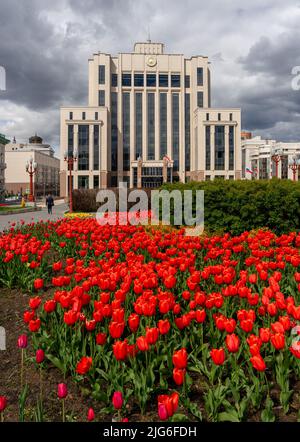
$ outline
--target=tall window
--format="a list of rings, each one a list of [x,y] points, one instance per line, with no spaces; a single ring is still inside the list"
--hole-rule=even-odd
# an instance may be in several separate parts
[[[99,187],[99,175],[94,175],[93,180],[93,185],[94,189],[98,189]]]
[[[177,93],[173,93],[172,96],[172,136],[173,158],[174,162],[173,167],[174,172],[179,170],[179,94]]]
[[[82,120],[85,120],[86,118],[86,112],[82,112]]]
[[[122,96],[123,96],[122,118],[123,120],[123,170],[130,170],[130,93],[128,92],[124,92]]]
[[[156,85],[156,74],[147,74],[147,87],[155,87]]]
[[[142,73],[135,73],[134,76],[134,86],[137,87],[143,87],[144,85],[144,74]]]
[[[131,84],[131,73],[123,73],[122,76],[122,86],[127,86],[127,87],[129,86],[130,88]]]
[[[160,159],[162,159],[167,153],[167,93],[161,93],[159,94],[160,100]]]
[[[78,179],[78,186],[79,190],[81,188],[88,189],[89,187],[89,176],[80,176],[79,174]]]
[[[202,67],[198,67],[197,70],[197,85],[199,86],[203,86],[203,69]]]
[[[197,107],[198,107],[202,108],[203,106],[203,93],[202,91],[198,91],[197,94]]]
[[[190,169],[190,94],[186,93],[185,96],[185,168],[188,172]]]
[[[287,179],[288,177],[288,156],[286,155],[284,155],[281,160],[281,178],[283,179]]]
[[[69,119],[72,120],[73,120],[73,112],[70,112],[69,115]]]
[[[224,126],[215,126],[215,169],[218,170],[224,170],[225,166],[225,133]]]
[[[100,139],[99,134],[99,125],[94,125],[94,144],[93,148],[94,154],[94,162],[93,169],[95,170],[99,170],[99,156],[100,148],[99,143]]]
[[[118,114],[118,96],[116,92],[112,92],[111,95],[111,170],[113,171],[117,171],[118,165],[118,124],[117,120]]]
[[[147,96],[147,139],[148,143],[147,160],[151,160],[155,159],[155,94],[153,93],[148,93]]]
[[[95,112],[95,120],[98,120],[98,112]]]
[[[111,86],[113,87],[117,87],[118,85],[118,75],[116,73],[112,73],[111,78]]]
[[[205,158],[206,170],[210,170],[211,168],[211,139],[210,134],[211,130],[210,126],[206,126],[205,131]]]
[[[190,77],[189,75],[185,75],[185,88],[190,88]]]
[[[180,74],[171,74],[171,87],[180,87]]]
[[[73,154],[74,140],[74,126],[72,125],[68,125],[68,156],[71,156]]]
[[[168,74],[159,74],[159,87],[168,87]]]
[[[229,126],[229,170],[234,170],[234,128],[233,126]]]
[[[105,106],[105,91],[103,90],[99,90],[99,93],[98,98],[99,96],[98,105],[101,106]]]
[[[242,151],[242,178],[245,178],[245,174],[246,160],[246,151],[244,148]]]
[[[103,65],[99,65],[99,69],[98,73],[99,84],[105,84],[105,66]]]
[[[78,128],[78,170],[89,170],[89,125],[79,125]]]
[[[140,156],[142,157],[143,134],[143,114],[142,110],[143,106],[143,94],[140,92],[136,93],[135,94],[135,159],[136,159]]]

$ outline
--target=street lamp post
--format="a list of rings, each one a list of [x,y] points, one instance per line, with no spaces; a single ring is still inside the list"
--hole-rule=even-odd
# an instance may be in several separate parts
[[[33,202],[34,200],[33,180],[34,173],[35,174],[37,171],[37,163],[33,161],[33,159],[34,158],[30,157],[29,162],[26,163],[26,171],[29,175],[30,179],[30,188],[29,201]]]
[[[74,153],[71,153],[65,152],[64,157],[64,161],[68,162],[67,163],[68,168],[69,172],[69,212],[71,213],[73,212],[73,208],[72,185],[72,172],[74,164],[77,160],[77,154],[74,150]]]
[[[292,170],[293,176],[293,181],[296,181],[296,173],[299,167],[300,167],[299,162],[299,161],[296,155],[293,155],[292,160],[293,161],[289,164],[289,168]]]
[[[275,150],[271,157],[273,161],[274,163],[275,161],[276,167],[276,178],[278,178],[278,165],[279,163],[282,159],[282,151],[279,150]]]

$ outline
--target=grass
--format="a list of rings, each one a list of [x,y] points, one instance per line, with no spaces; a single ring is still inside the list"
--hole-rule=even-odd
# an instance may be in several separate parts
[[[23,208],[20,206],[0,206],[0,212],[5,212],[3,213],[12,211],[16,210],[20,210],[28,208],[28,207]]]

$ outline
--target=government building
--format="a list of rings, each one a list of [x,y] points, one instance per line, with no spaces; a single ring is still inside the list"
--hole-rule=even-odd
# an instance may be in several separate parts
[[[96,54],[89,60],[89,89],[87,106],[61,107],[61,129],[60,138],[61,164],[60,183],[61,195],[66,196],[68,192],[68,166],[64,158],[66,154],[78,156],[73,168],[73,188],[96,188],[117,187],[120,182],[126,182],[129,187],[157,187],[166,182],[221,179],[241,179],[241,111],[237,108],[211,108],[211,95],[210,64],[206,56],[194,56],[187,58],[181,54],[165,54],[163,43],[144,42],[136,43],[132,53],[120,53],[116,56],[100,52]]]

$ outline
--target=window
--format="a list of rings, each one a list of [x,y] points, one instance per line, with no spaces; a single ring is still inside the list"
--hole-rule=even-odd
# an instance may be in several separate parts
[[[122,96],[123,98],[122,116],[123,122],[123,170],[130,170],[130,93],[128,92],[124,92]]]
[[[206,113],[206,121],[209,121],[209,113]]]
[[[229,170],[234,170],[234,128],[233,126],[229,126]]]
[[[229,115],[229,120],[232,121],[233,116],[231,112]]]
[[[168,87],[169,84],[168,79],[168,74],[159,74],[159,87]]]
[[[171,87],[180,87],[180,74],[171,74]]]
[[[281,179],[287,179],[288,177],[288,157],[289,156],[285,155],[281,157]]]
[[[118,124],[117,120],[118,114],[118,95],[116,92],[112,92],[111,95],[111,170],[113,171],[117,171],[118,163]]]
[[[94,162],[93,169],[95,170],[99,170],[99,162],[100,164],[99,157],[100,150],[99,147],[99,139],[100,141],[99,132],[99,125],[94,125],[94,144],[93,148],[94,154]]]
[[[179,170],[179,94],[177,93],[173,93],[172,96],[172,138],[173,158],[174,162],[173,167],[174,172]]]
[[[198,91],[197,94],[197,107],[198,107],[202,108],[203,106],[203,93],[202,91]]]
[[[234,180],[234,176],[233,175],[229,175],[229,180]]]
[[[70,112],[69,115],[69,119],[72,120],[73,120],[73,112]]]
[[[190,88],[190,77],[189,75],[185,75],[185,88]]]
[[[211,138],[210,136],[211,130],[210,126],[206,126],[205,129],[205,164],[206,170],[210,170],[211,168]]]
[[[98,112],[95,112],[95,120],[98,120]]]
[[[143,134],[143,93],[139,92],[135,94],[135,159],[136,159],[140,156],[142,157]]]
[[[89,187],[89,176],[80,176],[79,174],[78,179],[78,189],[85,188],[83,189],[88,189]]]
[[[198,67],[197,70],[197,86],[203,86],[203,69],[202,67]]]
[[[245,174],[246,160],[246,151],[244,148],[242,151],[242,178],[245,178]]]
[[[74,126],[72,125],[68,125],[68,156],[71,156],[73,154],[74,138]]]
[[[159,94],[160,102],[160,159],[162,159],[167,153],[167,93],[164,92]]]
[[[103,65],[99,65],[98,78],[99,76],[99,84],[105,84],[105,66]]]
[[[210,181],[211,179],[210,175],[206,175],[205,178],[206,181]]]
[[[185,93],[185,98],[185,168],[188,172],[190,169],[190,94]]]
[[[215,126],[215,169],[218,170],[224,170],[225,166],[225,133],[224,126]]]
[[[82,120],[85,120],[86,118],[86,112],[82,112]]]
[[[118,75],[116,73],[112,73],[111,78],[111,86],[113,87],[117,87],[118,85]]]
[[[98,105],[101,106],[105,106],[105,91],[103,90],[99,90],[99,100]]]
[[[89,125],[79,125],[78,128],[78,170],[89,170]]]
[[[144,85],[144,74],[142,73],[136,73],[138,74],[134,74],[134,86],[139,87],[143,87]]]
[[[148,93],[147,96],[147,139],[148,143],[147,160],[151,160],[155,159],[155,94],[153,93]]]
[[[129,86],[130,88],[131,84],[131,73],[123,73],[122,76],[122,86]]]
[[[156,85],[156,74],[147,74],[147,87],[155,87]]]
[[[218,113],[218,121],[221,121],[221,113]]]
[[[97,175],[96,174],[93,178],[93,187],[94,189],[98,189],[99,187],[99,176]]]

